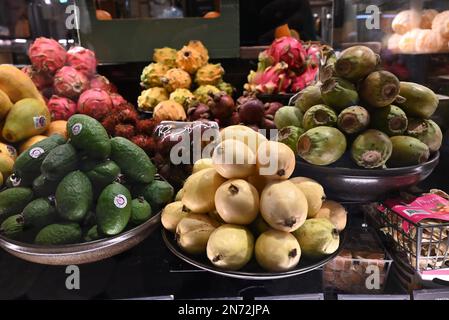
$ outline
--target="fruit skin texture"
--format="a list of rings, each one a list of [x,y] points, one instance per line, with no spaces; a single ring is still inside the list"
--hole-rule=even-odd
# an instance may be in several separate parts
[[[45,102],[41,94],[36,87],[30,77],[29,77],[19,69],[11,65],[2,64],[4,65],[0,65],[0,90],[4,92],[9,98],[12,103],[16,103],[20,100],[27,98],[34,98],[40,100],[44,103]]]
[[[299,228],[307,218],[308,206],[307,200],[304,194],[292,182],[288,181],[275,182],[268,184],[264,189],[261,195],[260,202],[260,209],[263,219],[273,228],[282,231],[291,232]]]
[[[182,105],[181,105],[175,101],[171,100],[167,100],[159,103],[154,109],[153,114],[153,118],[157,121],[185,121],[187,117],[184,109]]]
[[[49,225],[43,228],[37,235],[34,242],[39,245],[60,245],[77,243],[81,241],[82,233],[81,229],[79,225],[75,223],[60,223]]]
[[[264,141],[259,147],[257,153],[257,163],[258,174],[267,179],[274,180],[286,180],[292,175],[296,164],[296,160],[295,153],[285,144],[273,141]]]
[[[316,214],[315,218],[325,218],[331,221],[339,232],[345,229],[347,221],[347,212],[345,208],[339,203],[331,200],[325,200],[320,210]]]
[[[326,105],[330,106],[338,111],[350,106],[358,105],[359,101],[359,96],[355,86],[350,82],[346,80],[338,78],[330,78],[323,83],[321,87],[321,92],[322,98]]]
[[[45,72],[54,73],[65,65],[67,56],[65,49],[55,40],[41,37],[36,39],[30,47],[28,53],[28,55],[34,68],[40,72]]]
[[[275,40],[270,46],[267,51],[268,56],[272,58],[274,63],[284,62],[291,68],[295,70],[300,70],[304,64],[306,56],[306,52],[300,41],[294,38],[290,37],[282,37]]]
[[[303,120],[303,124],[302,126],[306,131],[319,126],[335,126],[337,122],[337,115],[334,110],[329,107],[325,105],[317,105],[308,109],[304,115]]]
[[[360,106],[353,106],[343,109],[338,117],[337,122],[337,127],[342,131],[347,134],[354,134],[360,132],[364,130],[369,126],[370,122],[370,115],[368,111],[364,108]]]
[[[27,98],[19,101],[12,107],[7,116],[2,131],[3,138],[9,142],[18,142],[27,138],[44,133],[48,128],[51,118],[49,111],[45,103],[40,100],[31,98]]]
[[[255,173],[256,169],[256,157],[252,150],[241,141],[228,139],[223,141],[215,147],[212,157],[215,170],[222,176],[228,179],[237,178],[245,178]]]
[[[298,242],[294,236],[290,233],[276,230],[270,230],[261,234],[258,238],[255,245],[255,256],[258,263],[261,267],[268,271],[275,272],[284,272],[293,269],[299,262],[301,254],[301,249]]]
[[[104,162],[102,162],[94,166],[92,169],[85,172],[87,176],[90,180],[92,184],[94,189],[100,191],[104,189],[108,185],[115,181],[119,176],[121,171],[117,164],[111,160],[107,160]]]
[[[391,104],[390,106],[375,110],[372,113],[372,119],[371,126],[376,129],[380,130],[390,136],[401,135],[406,131],[408,124],[408,119],[406,113],[400,108]]]
[[[360,86],[359,93],[362,99],[366,102],[372,107],[381,108],[385,107],[391,104],[395,101],[399,94],[400,87],[400,83],[397,77],[393,74],[387,71],[375,71],[368,75],[362,82]]]
[[[1,224],[0,227],[0,235],[5,236],[8,238],[13,239],[19,239],[24,229],[23,223],[23,219],[22,215],[18,214],[6,218]]]
[[[141,76],[141,86],[148,89],[148,88],[157,87],[161,87],[162,85],[161,79],[170,68],[168,66],[161,63],[151,63],[143,69]]]
[[[20,70],[29,76],[37,88],[39,90],[43,90],[48,87],[52,86],[53,82],[53,78],[50,73],[43,72],[39,72],[36,70],[31,66],[26,66]]]
[[[12,158],[5,154],[0,154],[0,172],[2,176],[2,177],[6,177],[10,176],[13,171],[14,164],[14,160]],[[1,186],[3,183],[0,184],[0,185]]]
[[[323,187],[317,182],[311,179],[304,177],[295,177],[289,180],[291,182],[298,188],[302,191],[305,196],[307,200],[308,206],[307,218],[314,218],[317,214],[321,208],[326,197]]]
[[[301,136],[298,141],[298,155],[309,163],[316,165],[321,165],[323,166],[331,164],[340,159],[346,150],[347,145],[345,136],[338,129],[331,127],[325,127],[321,126],[309,130],[302,135]]]
[[[117,89],[114,84],[111,83],[106,77],[99,74],[95,74],[90,80],[89,87],[91,89],[97,88],[105,91],[111,93],[116,93]]]
[[[206,250],[207,245],[210,235],[219,225],[218,223],[208,216],[201,214],[191,213],[179,221],[176,228],[176,233],[175,237],[179,246],[186,252],[192,254],[203,254]]]
[[[43,140],[38,142],[20,154],[17,158],[14,165],[14,173],[18,175],[21,178],[27,180],[33,180],[39,175],[40,171],[40,167],[43,161],[50,151],[57,146],[65,143],[65,139],[58,134],[56,134]],[[39,148],[43,150],[43,152],[39,154],[31,151],[39,150],[34,148]]]
[[[343,51],[335,64],[335,68],[337,75],[348,80],[355,82],[367,76],[374,71],[379,63],[379,56],[374,53],[370,48],[363,46],[353,46]]]
[[[321,94],[320,85],[316,84],[317,85],[312,85],[307,87],[301,91],[295,103],[295,106],[300,109],[303,113],[313,106],[321,104],[324,104],[324,100],[322,98]]]
[[[182,219],[187,216],[190,212],[182,203],[181,201],[174,201],[176,202],[169,203],[163,210],[161,214],[161,222],[164,228],[171,232],[175,232],[177,226]]]
[[[155,87],[142,91],[141,95],[138,98],[138,109],[141,111],[153,111],[154,108],[160,103],[169,99],[168,93],[167,92],[164,88],[158,87]]]
[[[176,63],[177,67],[184,70],[190,74],[194,74],[203,66],[204,62],[200,54],[197,50],[185,46],[177,52],[176,57]]]
[[[200,57],[202,60],[202,65],[204,65],[208,63],[209,59],[208,49],[204,46],[202,42],[198,40],[190,40],[187,45],[188,48],[195,50],[199,53]]]
[[[259,195],[255,187],[250,184],[246,181],[241,179],[233,179],[235,180],[230,180],[221,185],[217,190],[215,194],[215,203],[216,209],[221,218],[227,223],[232,224],[247,225],[253,222],[257,216],[259,211]]]
[[[75,113],[77,108],[77,104],[72,100],[68,98],[60,96],[54,95],[50,99],[47,104],[48,109],[50,113],[52,121],[61,120],[67,120]]]
[[[100,89],[90,89],[83,92],[79,98],[77,108],[78,113],[87,115],[92,117],[97,120],[101,121],[109,114],[112,107],[112,101],[109,94],[105,91]]]
[[[429,147],[425,144],[419,140],[415,138],[406,136],[396,136],[390,138],[393,146],[393,151],[387,165],[391,167],[401,167],[417,165],[426,162],[429,158],[430,154]]]
[[[120,168],[123,173],[134,182],[143,183],[149,183],[153,181],[156,173],[156,168],[146,153],[139,147],[127,139],[120,137],[111,138],[111,158]],[[128,161],[133,158],[132,162]]]
[[[186,109],[186,107],[190,104],[191,100],[192,102],[195,98],[194,94],[190,91],[191,90],[179,88],[174,91],[170,94],[169,99],[175,101],[181,105]]]
[[[168,66],[168,67],[172,68],[176,67],[176,57],[177,51],[174,49],[168,47],[165,47],[161,48],[157,48],[154,50],[153,59],[156,63],[161,63]]]
[[[181,202],[190,210],[196,213],[207,213],[215,209],[214,199],[216,191],[225,181],[225,179],[217,173],[215,169],[209,168],[210,169],[205,169],[189,176],[185,183],[184,188],[185,192]]]
[[[275,115],[274,120],[275,124],[278,129],[282,129],[288,126],[302,127],[303,115],[301,111],[299,109],[295,107],[286,106],[281,108],[275,113]]]
[[[220,91],[217,87],[210,85],[202,85],[204,86],[199,86],[193,93],[199,102],[207,104],[212,98],[212,95],[220,93]]]
[[[149,203],[142,197],[135,199],[132,200],[131,205],[131,212],[130,223],[134,225],[139,225],[143,223],[149,219],[151,217],[152,213],[151,207]]]
[[[48,137],[53,135],[54,134],[58,134],[62,136],[63,138],[67,139],[67,121],[63,120],[57,120],[51,122],[48,129],[45,133]]]
[[[175,68],[168,70],[162,78],[161,76],[161,81],[163,86],[167,91],[171,93],[177,89],[181,88],[185,89],[189,89],[191,85],[192,81],[190,76],[187,72],[182,69],[178,68]]]
[[[432,120],[423,119],[410,119],[406,134],[416,138],[428,146],[430,152],[435,152],[439,150],[442,144],[443,139],[443,135],[441,130],[439,126]]]
[[[54,194],[58,185],[60,181],[54,181],[47,179],[46,179],[42,174],[33,180],[32,187],[35,196],[40,197],[47,197]]]
[[[400,82],[400,96],[406,99],[405,102],[398,102],[398,105],[404,110],[407,115],[411,117],[415,117],[427,119],[433,115],[437,108],[439,103],[439,99],[433,91],[426,87],[415,83],[407,82]]]
[[[17,152],[16,148],[11,145],[5,144],[0,142],[0,155],[4,155],[11,158],[11,159],[15,161],[18,155]]]
[[[127,188],[118,183],[113,183],[106,187],[101,193],[97,201],[96,212],[97,223],[101,232],[107,235],[114,235],[118,234],[124,230],[130,219],[131,215],[131,204],[132,200],[131,195]]]
[[[243,86],[246,91],[268,94],[279,93],[283,93],[287,91],[291,84],[291,80],[287,74],[288,65],[284,62],[280,62],[262,71],[251,71],[248,77],[248,83]]]
[[[13,105],[10,99],[6,93],[1,90],[0,91],[0,120],[4,119],[13,106]]]
[[[224,70],[221,64],[207,64],[198,69],[198,70],[195,76],[195,81],[199,86],[204,85],[212,85],[216,86],[221,81],[224,74]]]
[[[151,206],[153,210],[158,211],[162,209],[165,205],[173,200],[174,194],[174,189],[168,182],[164,181],[157,180],[153,180],[150,184],[145,186],[141,193],[137,189],[137,196],[143,196],[147,202],[148,201]]]
[[[27,188],[19,187],[15,187],[17,188],[12,188],[4,190],[5,191],[0,192],[0,221],[8,217],[13,214],[15,214],[22,211],[25,206],[31,201],[33,197],[33,193],[31,189]]]
[[[95,119],[86,115],[77,114],[68,119],[67,125],[67,131],[72,145],[94,159],[106,159],[111,153],[111,142],[106,131],[102,125]]]
[[[227,270],[238,270],[245,266],[250,260],[253,254],[254,246],[254,237],[245,227],[228,224],[226,224],[217,228],[210,236],[207,245],[207,255],[209,260],[217,267]]]
[[[306,131],[302,128],[301,128],[293,126],[289,126],[282,128],[279,132],[278,137],[278,141],[285,144],[296,154],[297,150],[297,146],[299,138]]]
[[[73,171],[64,177],[57,187],[55,195],[56,199],[56,207],[59,214],[62,218],[70,221],[79,222],[83,220],[92,205],[93,199],[93,192],[91,183],[86,175],[80,171]]]
[[[43,176],[47,179],[52,180],[60,180],[68,174],[76,169],[78,165],[78,158],[77,153],[75,149],[72,145],[68,144],[63,144],[51,150],[47,156],[42,163],[41,168],[41,172]]]
[[[303,256],[319,257],[333,253],[339,248],[339,235],[338,231],[332,223],[328,219],[320,218],[315,218],[307,220],[298,230],[296,230],[293,234],[297,239],[301,248]]]
[[[193,168],[192,173],[195,173],[208,168],[213,168],[213,163],[212,158],[202,158],[204,159],[200,159],[195,162]]]
[[[372,129],[369,129],[357,137],[353,143],[351,149],[351,156],[357,165],[366,168],[376,168],[384,166],[386,162],[390,159],[392,152],[392,144],[388,136],[384,133],[380,131]]]
[[[30,202],[23,210],[21,214],[23,218],[23,227],[31,227],[40,229],[54,222],[57,218],[56,214],[56,210],[47,198],[39,198]]]
[[[94,52],[88,49],[81,47],[77,46],[72,48],[67,51],[67,64],[73,67],[77,70],[82,73],[87,77],[91,77],[96,73],[97,61],[96,57]]]
[[[242,125],[236,125],[230,126],[225,128],[220,131],[220,138],[222,142],[229,139],[236,140],[242,142],[246,145],[252,150],[255,155],[258,148],[262,142],[267,141],[267,138],[263,135],[246,126]]]
[[[73,99],[77,99],[81,94],[89,88],[89,80],[85,75],[74,68],[69,66],[66,66],[58,70],[54,78],[54,82],[53,87],[56,94],[62,96]]]

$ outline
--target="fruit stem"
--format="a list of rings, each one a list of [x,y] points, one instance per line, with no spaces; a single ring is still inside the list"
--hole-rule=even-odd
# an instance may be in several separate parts
[[[238,187],[234,186],[236,185],[231,184],[228,189],[231,195],[235,195],[238,194],[239,190]]]
[[[297,250],[296,248],[292,250],[291,250],[288,255],[290,258],[295,258],[297,255]]]
[[[284,220],[284,225],[288,227],[291,227],[295,225],[296,223],[296,218],[294,217],[290,217]]]
[[[213,263],[220,261],[222,258],[220,254],[216,255],[212,260],[212,262],[215,262]]]
[[[335,228],[333,229],[332,230],[332,235],[334,239],[337,239],[339,236],[339,231]]]

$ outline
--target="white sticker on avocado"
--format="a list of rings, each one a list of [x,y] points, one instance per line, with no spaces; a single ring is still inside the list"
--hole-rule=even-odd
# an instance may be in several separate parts
[[[35,159],[39,157],[45,152],[44,149],[43,149],[39,147],[35,147],[37,148],[33,148],[29,151],[29,155],[30,157]]]
[[[37,129],[44,128],[46,126],[47,122],[46,117],[44,116],[36,116],[38,117],[33,117],[34,127]]]
[[[77,123],[72,126],[72,131],[73,135],[77,135],[81,132],[83,127],[81,123]]]
[[[127,204],[127,199],[125,195],[120,194],[116,196],[115,195],[114,202],[115,206],[119,208],[125,208]]]

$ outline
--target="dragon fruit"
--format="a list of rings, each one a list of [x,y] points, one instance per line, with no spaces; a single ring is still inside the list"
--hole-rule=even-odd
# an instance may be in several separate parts
[[[113,84],[104,76],[97,74],[90,80],[90,89],[98,88],[108,92],[115,93],[117,92],[117,89],[114,84]]]
[[[128,103],[120,94],[116,93],[110,93],[110,97],[112,102],[112,105],[115,107]]]
[[[84,91],[88,89],[89,82],[86,76],[82,73],[78,71],[74,68],[69,66],[65,66],[59,70],[56,74],[54,78],[54,85],[53,85],[55,93],[58,95],[74,99],[78,98]]]
[[[43,72],[40,72],[36,71],[31,65],[29,66],[25,66],[22,70],[23,72],[29,76],[35,85],[39,90],[43,90],[53,84],[53,79],[51,75],[47,73]]]
[[[51,115],[51,121],[62,120],[68,120],[76,112],[77,106],[75,102],[68,98],[55,95],[53,95],[46,104]]]
[[[248,77],[248,82],[245,86],[245,90],[253,92],[258,92],[266,94],[281,93],[285,93],[291,84],[291,80],[288,76],[286,72],[288,65],[284,62],[280,62],[273,66],[269,67],[263,72],[260,71],[256,72],[252,71]]]
[[[104,119],[109,113],[112,106],[112,101],[110,95],[106,91],[99,89],[90,89],[82,93],[78,101],[77,109],[78,113],[85,114],[90,116],[100,121]]]
[[[81,47],[77,46],[70,49],[67,53],[67,61],[68,65],[72,66],[77,70],[81,72],[88,77],[90,77],[96,73],[97,61],[96,57],[94,52],[88,49]]]
[[[320,64],[321,55],[321,49],[320,45],[314,44],[310,44],[306,46],[306,61],[307,65],[312,65],[316,68],[318,68]]]
[[[306,70],[301,75],[297,76],[295,76],[292,80],[292,84],[290,90],[292,92],[298,92],[304,89],[308,86],[314,83],[316,80],[317,73],[319,72],[319,68],[317,64],[316,66],[313,64],[308,64]]]
[[[35,70],[39,72],[47,72],[53,74],[59,69],[64,66],[66,62],[67,54],[64,48],[55,40],[42,37],[36,39],[29,49],[28,54],[32,64]]]
[[[300,41],[292,37],[282,37],[275,40],[267,50],[267,55],[272,58],[274,63],[285,62],[291,69],[296,70],[301,70],[305,62],[307,52],[306,51]]]
[[[185,46],[177,52],[176,61],[177,66],[190,74],[195,74],[198,69],[202,67],[204,63],[204,59],[203,59],[198,51],[189,47]]]

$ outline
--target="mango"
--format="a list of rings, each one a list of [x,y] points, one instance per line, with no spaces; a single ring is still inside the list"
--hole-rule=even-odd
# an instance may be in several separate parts
[[[4,119],[12,107],[13,105],[9,97],[4,91],[0,90],[0,120]]]

